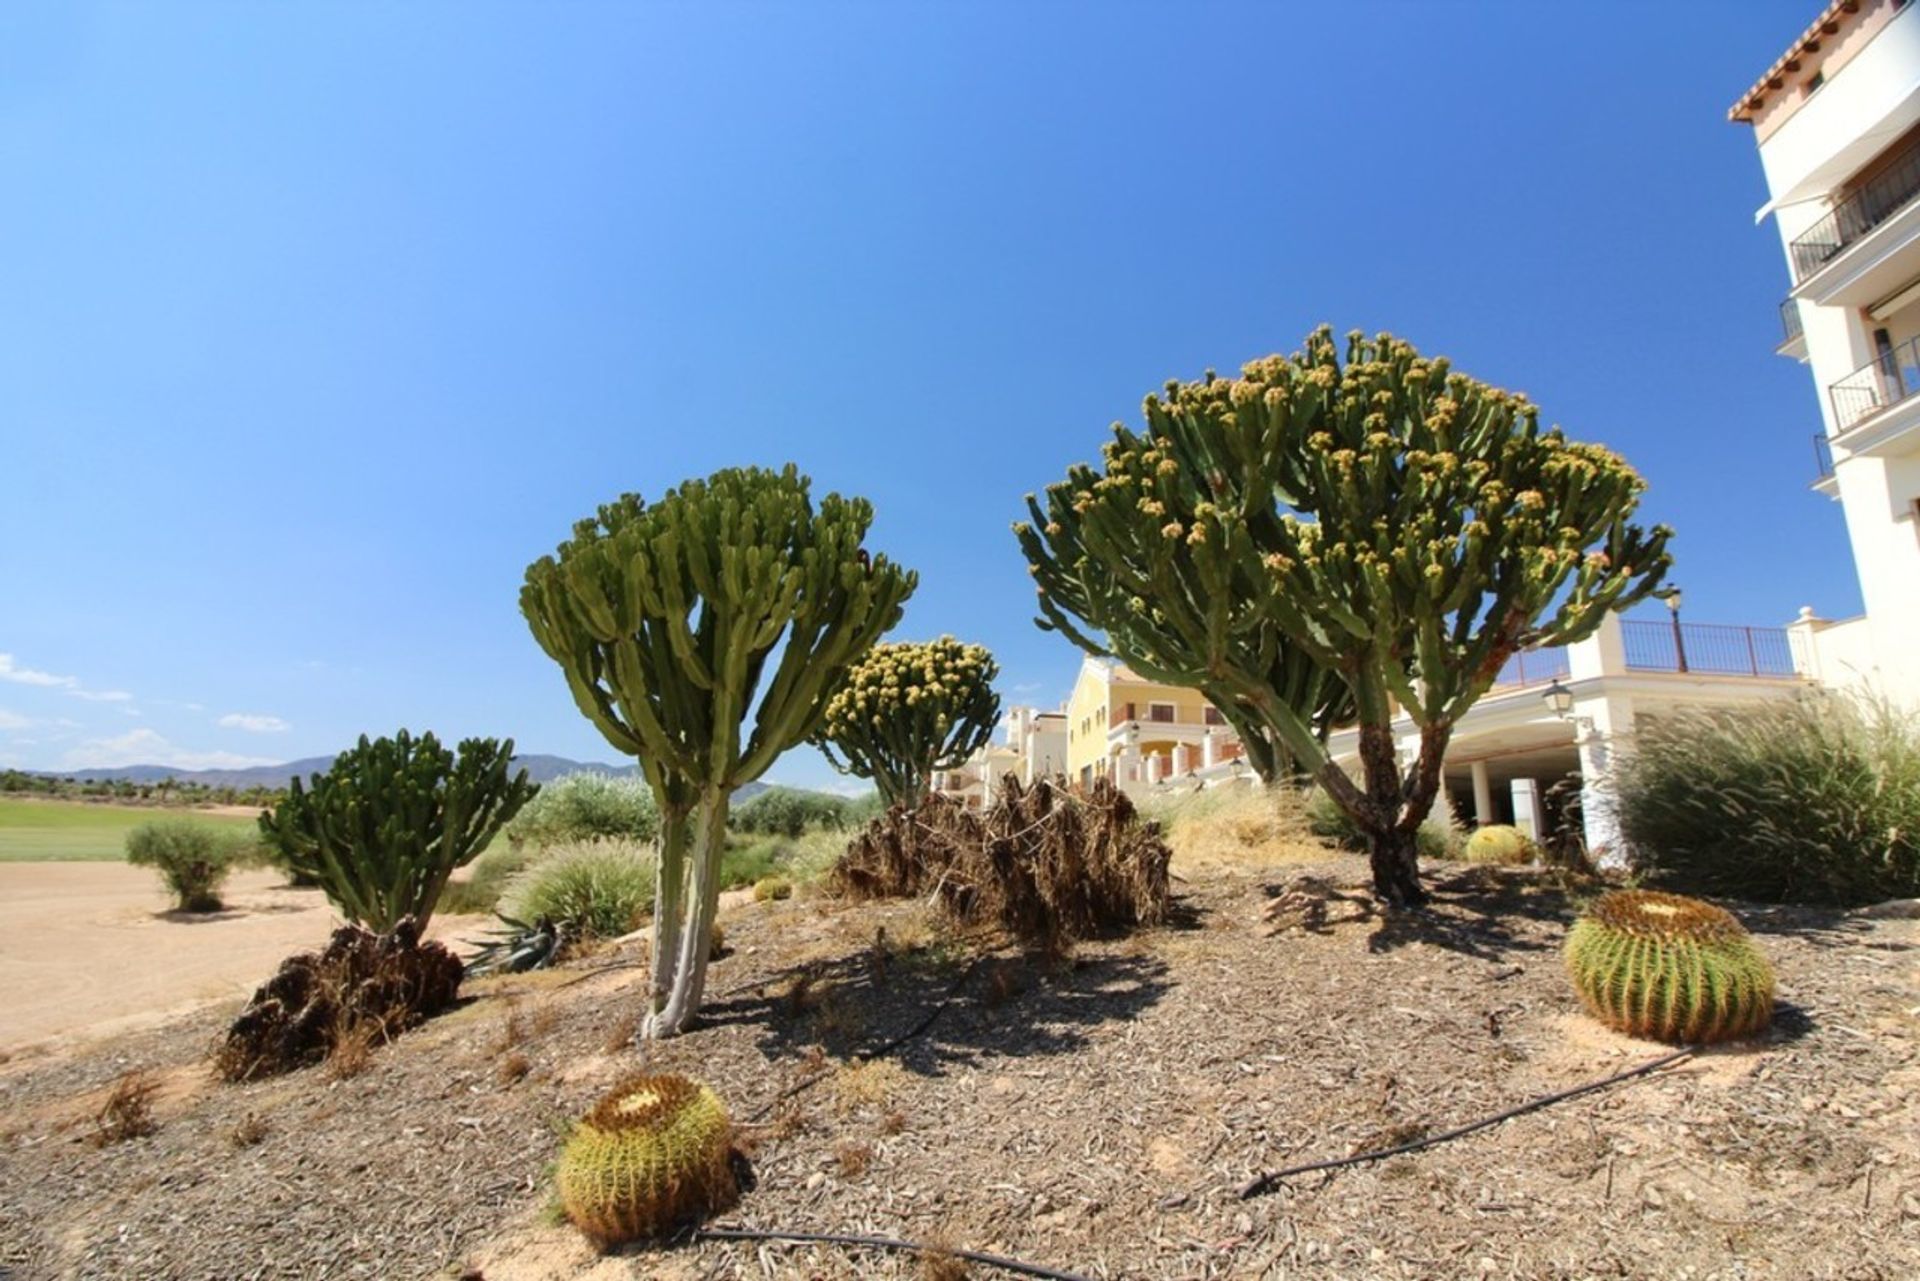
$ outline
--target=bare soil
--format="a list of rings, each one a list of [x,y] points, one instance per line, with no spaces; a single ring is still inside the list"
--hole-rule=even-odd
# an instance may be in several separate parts
[[[0,862],[0,1052],[17,1057],[60,1051],[78,1042],[119,1036],[163,1023],[205,1006],[243,1000],[290,954],[322,947],[339,919],[319,889],[289,889],[277,871],[235,873],[221,890],[227,909],[213,914],[168,911],[169,899],[152,869],[102,862]],[[449,941],[484,927],[486,918],[443,916],[434,920],[433,936]]]
[[[756,1180],[724,1224],[887,1235],[1007,1254],[1098,1278],[1914,1278],[1920,1271],[1920,922],[1805,910],[1741,909],[1780,972],[1782,1006],[1772,1034],[1410,1156],[1290,1180],[1276,1193],[1243,1202],[1236,1190],[1261,1170],[1394,1145],[1659,1056],[1665,1047],[1614,1036],[1581,1018],[1561,971],[1559,946],[1576,901],[1525,871],[1440,869],[1432,912],[1387,920],[1342,900],[1321,926],[1271,933],[1262,909],[1290,883],[1358,884],[1358,859],[1260,872],[1226,867],[1193,874],[1173,926],[1082,948],[1056,966],[933,932],[916,906],[794,901],[734,908],[702,1028],[651,1050],[651,1066],[701,1075],[731,1104]],[[0,1272],[17,1278],[613,1278],[915,1277],[918,1259],[832,1247],[699,1242],[598,1255],[552,1215],[548,1170],[564,1123],[645,1056],[629,1042],[643,978],[632,942],[561,971],[474,983],[466,1006],[377,1051],[365,1073],[339,1081],[320,1068],[252,1086],[215,1085],[204,1052],[233,1007],[211,1007],[91,1050],[0,1065]],[[101,1149],[83,1141],[113,1081],[134,1066],[157,1074],[156,1133]],[[872,1063],[859,1059],[939,1011],[923,1031]]]

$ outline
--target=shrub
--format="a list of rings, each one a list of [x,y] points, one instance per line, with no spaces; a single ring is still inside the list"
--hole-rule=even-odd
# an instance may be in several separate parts
[[[1536,861],[1540,851],[1532,839],[1518,828],[1508,825],[1493,824],[1477,828],[1467,839],[1464,849],[1464,857],[1467,862],[1516,866]]]
[[[755,883],[753,890],[754,897],[757,902],[768,902],[789,899],[793,891],[792,883],[784,877],[776,876],[768,876]]]
[[[418,924],[408,917],[381,935],[351,924],[334,931],[324,952],[298,954],[285,961],[273,978],[260,987],[230,1028],[216,1056],[216,1070],[227,1081],[246,1081],[285,1072],[340,1056],[336,1074],[351,1075],[350,1064],[378,1042],[389,1040],[453,1003],[462,975],[462,964],[442,944],[420,941]]]
[[[659,833],[659,811],[646,781],[636,777],[617,777],[595,772],[582,772],[562,777],[542,787],[540,793],[527,803],[505,830],[511,844],[541,846],[609,838],[651,843]]]
[[[315,877],[346,918],[383,933],[409,917],[424,928],[452,872],[474,858],[538,790],[523,770],[509,777],[512,740],[471,739],[460,742],[457,753],[444,748],[431,732],[416,739],[404,729],[391,738],[360,738],[357,746],[337,756],[327,773],[312,775],[309,789],[295,777],[284,801],[260,817],[261,833],[287,856],[293,869]]]
[[[1351,817],[1322,789],[1316,786],[1309,792],[1306,802],[1308,825],[1314,835],[1350,851],[1365,852],[1368,848],[1368,839]],[[1449,806],[1443,800],[1435,805],[1415,834],[1417,856],[1424,859],[1445,859],[1457,857],[1461,848],[1461,836]]]
[[[156,869],[179,910],[191,912],[213,912],[224,907],[218,891],[232,870],[256,860],[259,845],[248,834],[184,818],[165,818],[141,823],[128,833],[125,846],[127,862]]]
[[[1920,721],[1883,700],[1816,693],[1802,698],[1727,710],[1684,712],[1640,725],[1630,751],[1611,774],[1619,818],[1634,870],[1650,883],[1674,889],[1754,900],[1849,905],[1920,894]]]
[[[1754,1036],[1766,1028],[1772,1019],[1774,978],[1771,967],[1742,926],[1725,910],[1697,900],[1655,891],[1630,890],[1604,894],[1574,926],[1567,939],[1565,954],[1570,977],[1587,1010],[1602,1023],[1629,1035],[1688,1044],[1709,1043]]]
[[[497,839],[469,865],[471,870],[464,880],[449,880],[438,905],[438,910],[458,914],[478,914],[494,912],[514,879],[535,862],[540,852],[536,847]]]
[[[1085,797],[1045,780],[1028,788],[1011,775],[1002,780],[990,809],[978,813],[936,793],[913,810],[895,806],[856,837],[830,875],[834,891],[854,897],[899,897],[932,893],[942,914],[958,925],[992,922],[1022,941],[1057,953],[1069,942],[1163,921],[1168,907],[1168,849],[1155,824],[1140,819],[1127,797],[1107,779],[1099,779]]]
[[[1165,795],[1155,794],[1143,806],[1143,811],[1160,823],[1177,860],[1212,864],[1265,866],[1288,860],[1326,858],[1326,844],[1314,833],[1307,814],[1304,793],[1290,786],[1252,783]]]
[[[743,833],[797,837],[810,830],[821,829],[839,831],[846,827],[850,802],[844,798],[825,793],[774,785],[747,800],[730,813],[730,828]]]
[[[707,1086],[680,1075],[632,1075],[614,1087],[573,1129],[559,1158],[556,1174],[561,1203],[568,1218],[600,1248],[660,1235],[726,1207],[738,1193],[732,1166],[731,1124],[722,1103]]]
[[[652,854],[632,840],[577,841],[556,847],[520,875],[504,895],[506,915],[527,922],[546,921],[562,929],[571,939],[618,937],[636,928],[654,908],[655,870]]]

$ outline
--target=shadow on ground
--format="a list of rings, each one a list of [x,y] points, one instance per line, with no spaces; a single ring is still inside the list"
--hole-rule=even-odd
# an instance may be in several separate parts
[[[955,1065],[971,1065],[984,1056],[1020,1057],[1073,1053],[1086,1044],[1088,1031],[1104,1023],[1132,1020],[1167,994],[1168,966],[1156,957],[1126,954],[1049,962],[1041,958],[985,954],[968,961],[934,948],[887,955],[867,947],[790,972],[759,989],[715,1002],[702,1013],[702,1026],[745,1024],[760,1027],[759,1050],[770,1058],[797,1056],[817,1045],[836,1058],[865,1058],[883,1052],[905,1037],[894,1056],[907,1071],[935,1076]]]

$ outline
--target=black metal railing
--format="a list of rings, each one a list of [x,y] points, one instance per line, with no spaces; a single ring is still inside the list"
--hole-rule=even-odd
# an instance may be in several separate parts
[[[1842,198],[1827,214],[1790,243],[1790,257],[1796,286],[1849,246],[1901,210],[1920,193],[1920,143],[1908,146],[1889,166]]]
[[[1627,620],[1621,622],[1626,665],[1629,670],[1783,678],[1793,678],[1797,673],[1785,628]]]
[[[1823,432],[1817,432],[1812,435],[1813,450],[1819,479],[1831,479],[1834,475],[1834,465],[1829,437]]]
[[[1568,676],[1570,672],[1566,647],[1557,646],[1519,652],[1511,657],[1496,676],[1494,683],[1495,687],[1514,687],[1544,683]]]
[[[1780,303],[1780,313],[1783,335],[1779,347],[1785,347],[1803,338],[1802,321],[1797,302],[1789,297]]]
[[[1858,369],[1830,385],[1829,394],[1837,431],[1845,431],[1872,414],[1920,393],[1920,336],[1892,346]]]

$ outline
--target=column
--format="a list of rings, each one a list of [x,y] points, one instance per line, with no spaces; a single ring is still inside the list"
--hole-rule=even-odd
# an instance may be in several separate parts
[[[1577,700],[1572,711],[1582,779],[1581,800],[1585,843],[1589,854],[1603,869],[1618,869],[1626,867],[1627,851],[1620,829],[1607,774],[1623,737],[1632,730],[1633,714],[1631,699],[1619,695]]]
[[[1529,778],[1515,778],[1510,786],[1514,815],[1514,826],[1529,837],[1537,841],[1542,837],[1541,807],[1537,780]]]
[[[1489,771],[1485,761],[1477,760],[1470,764],[1476,825],[1487,826],[1496,822]]]

